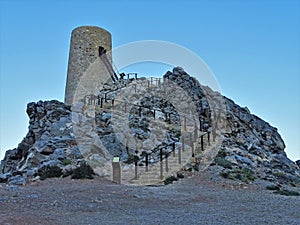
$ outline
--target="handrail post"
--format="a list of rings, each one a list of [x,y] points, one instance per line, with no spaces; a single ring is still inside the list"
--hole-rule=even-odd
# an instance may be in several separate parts
[[[169,154],[167,152],[165,160],[166,162],[166,168],[165,169],[167,173],[168,171],[168,156]]]
[[[146,172],[148,172],[148,154],[146,152]]]
[[[210,132],[206,133],[208,134],[208,146],[210,146]]]
[[[125,146],[126,150],[126,153],[130,152],[129,151],[129,147],[128,140],[126,142],[126,148]]]
[[[162,149],[160,149],[160,179],[163,179],[163,162]]]
[[[138,154],[137,156],[138,152],[139,151],[135,151],[136,154],[135,157],[136,155],[135,160],[135,175],[134,179],[137,180],[138,178]]]
[[[185,144],[184,141],[184,137],[182,135],[182,151],[183,153],[185,149],[185,145],[184,147]]]
[[[175,150],[175,142],[173,142],[172,145],[173,157],[177,156],[176,155]]]
[[[203,139],[203,135],[201,135],[201,150],[204,151],[204,146]]]
[[[100,106],[102,109],[103,105],[103,98],[101,96],[100,102]]]
[[[199,120],[199,130],[202,131],[202,122],[200,117]]]
[[[179,148],[178,151],[178,163],[181,164],[181,148]]]
[[[217,126],[216,124],[213,130],[212,128],[212,136],[213,142],[215,142],[216,136],[216,130]]]
[[[192,154],[194,154],[194,145],[192,135],[192,133],[190,133],[190,141],[192,150]]]
[[[187,120],[186,122],[186,117],[184,117],[184,129],[186,132],[187,128],[186,124]]]

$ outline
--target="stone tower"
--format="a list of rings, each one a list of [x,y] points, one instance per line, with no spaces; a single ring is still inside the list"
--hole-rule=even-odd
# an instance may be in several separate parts
[[[94,26],[82,26],[77,28],[72,31],[70,49],[69,56],[67,77],[65,93],[65,104],[70,105],[73,103],[73,100],[76,90],[81,78],[87,70],[95,61],[99,59],[99,46],[104,47],[108,52],[112,50],[112,45],[111,34],[107,31],[101,28]]]

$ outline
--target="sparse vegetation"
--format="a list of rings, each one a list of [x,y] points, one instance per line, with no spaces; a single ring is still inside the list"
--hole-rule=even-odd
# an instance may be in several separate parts
[[[280,190],[280,187],[277,185],[270,185],[265,187],[267,188],[265,189],[270,190],[276,190],[276,191]]]
[[[278,190],[272,193],[288,196],[300,196],[300,193],[299,192],[283,189],[282,190]]]
[[[217,155],[217,157],[220,157],[225,158],[227,154],[226,153],[223,149],[220,149]]]
[[[57,166],[46,166],[42,168],[38,171],[38,175],[40,176],[41,180],[45,180],[46,178],[61,177],[63,173],[61,168],[60,168]]]
[[[285,182],[290,182],[295,185],[298,184],[300,184],[300,178],[293,175],[288,174],[281,172],[274,172],[273,175],[279,180]]]
[[[72,161],[70,159],[66,159],[61,163],[65,166],[71,164]]]
[[[92,168],[85,162],[83,162],[79,165],[81,166],[77,168],[73,171],[73,173],[71,177],[73,179],[93,179],[94,172]]]
[[[174,176],[171,176],[167,178],[164,180],[164,184],[166,185],[174,183],[173,182],[178,180],[178,178]]]
[[[139,157],[135,155],[128,155],[128,157],[126,161],[124,161],[124,163],[129,164],[131,164],[139,160]]]
[[[184,174],[181,172],[177,172],[177,178],[179,179],[183,179],[184,178]]]
[[[250,182],[248,181],[253,181],[257,178],[256,177],[253,171],[249,169],[245,168],[241,169],[237,169],[230,171],[224,171],[220,173],[221,176],[227,179],[238,180],[240,180],[246,183]]]
[[[232,163],[224,158],[222,157],[217,156],[215,159],[215,162],[216,164],[225,168],[231,169],[232,167]]]

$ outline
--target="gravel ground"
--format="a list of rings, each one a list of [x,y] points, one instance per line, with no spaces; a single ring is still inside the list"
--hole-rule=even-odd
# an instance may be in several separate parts
[[[258,185],[251,185],[247,186],[232,182],[217,183],[202,176],[194,176],[194,177],[181,180],[171,185],[156,187],[141,187],[117,185],[102,178],[97,178],[93,180],[72,180],[68,178],[60,179],[50,179],[14,189],[4,186],[0,186],[0,224],[106,224],[210,224],[285,224],[300,224],[300,196],[286,196],[276,195],[262,187]]]

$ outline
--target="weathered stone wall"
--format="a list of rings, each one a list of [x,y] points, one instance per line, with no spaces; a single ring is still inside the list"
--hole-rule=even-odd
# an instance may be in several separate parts
[[[65,104],[70,105],[73,103],[73,99],[80,80],[84,75],[88,69],[95,61],[99,60],[99,51],[98,53],[99,46],[103,46],[107,51],[111,51],[112,47],[111,34],[107,31],[101,28],[93,26],[82,26],[77,28],[72,31],[70,48],[69,57],[67,79],[65,93]],[[109,59],[111,62],[111,56],[112,55],[108,54]]]

